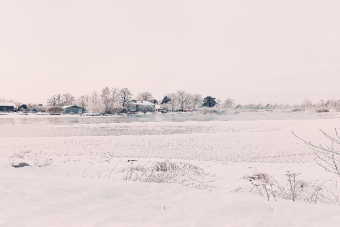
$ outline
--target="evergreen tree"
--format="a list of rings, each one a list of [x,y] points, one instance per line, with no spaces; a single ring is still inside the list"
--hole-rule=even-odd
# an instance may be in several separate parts
[[[216,99],[210,96],[206,96],[208,97],[204,98],[203,102],[203,106],[208,107],[213,107],[217,104],[215,100]]]
[[[170,102],[171,100],[168,96],[164,96],[163,100],[162,100],[161,104],[166,104]]]

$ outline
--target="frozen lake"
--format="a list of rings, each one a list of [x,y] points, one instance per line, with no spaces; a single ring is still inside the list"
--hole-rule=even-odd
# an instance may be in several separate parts
[[[219,115],[189,114],[141,114],[129,116],[80,116],[64,115],[60,116],[42,115],[20,115],[16,114],[0,115],[0,137],[54,137],[77,136],[107,136],[130,135],[147,135],[170,134],[207,133],[225,132],[226,128],[218,127],[203,126],[198,122],[214,122],[220,124],[217,122],[234,122],[247,121],[251,122],[264,121],[285,121],[331,119],[337,119],[338,115],[323,114],[299,112],[280,113],[264,112],[242,112],[238,114]],[[181,124],[161,127],[154,127],[152,124],[147,127],[140,127],[139,123],[183,123],[186,122],[196,122],[197,127],[193,126],[183,128]],[[99,125],[99,127],[92,127],[90,131],[85,125]],[[57,127],[60,126],[82,126],[77,128],[73,127]],[[131,124],[135,126],[128,127],[126,124]],[[103,126],[107,124],[111,127]]]
[[[216,115],[204,114],[183,114],[179,113],[171,114],[141,114],[126,116],[79,116],[65,115],[61,116],[41,115],[20,115],[16,114],[0,115],[0,125],[10,124],[21,125],[25,124],[44,125],[82,124],[112,123],[152,122],[175,122],[198,121],[245,121],[268,120],[290,120],[313,119],[326,119],[335,118],[335,115],[314,113],[296,112],[286,112],[282,113],[264,112],[242,112],[237,114]]]
[[[39,136],[43,137],[74,136],[122,135],[169,134],[181,134],[206,132],[210,133],[221,132],[225,132],[226,128],[206,127],[202,128],[200,122],[227,122],[250,121],[264,121],[269,120],[273,121],[282,120],[293,120],[332,119],[337,118],[338,115],[296,112],[286,113],[256,112],[242,112],[238,114],[219,115],[187,114],[142,114],[130,116],[79,116],[65,115],[61,116],[41,115],[27,115],[9,114],[0,116],[0,137],[34,137]],[[181,125],[168,127],[155,127],[151,126],[144,128],[136,125],[133,130],[125,125],[128,123],[172,123],[176,123],[193,122],[197,122],[198,127],[181,127]],[[69,128],[56,126],[73,126],[96,125],[103,125],[108,123],[111,127],[97,127],[90,130],[85,127]]]

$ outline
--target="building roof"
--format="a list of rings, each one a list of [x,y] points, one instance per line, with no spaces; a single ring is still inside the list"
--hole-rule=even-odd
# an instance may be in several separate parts
[[[0,106],[4,106],[11,107],[11,106],[15,107],[16,105],[13,103],[0,103]]]
[[[64,106],[61,108],[66,109],[72,107],[74,107],[84,109],[82,107],[75,105],[70,105],[68,106]]]
[[[135,104],[138,105],[155,105],[155,104],[148,101],[135,101]]]

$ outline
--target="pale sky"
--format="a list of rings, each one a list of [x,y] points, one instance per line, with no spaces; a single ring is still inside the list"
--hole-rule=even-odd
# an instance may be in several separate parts
[[[0,98],[14,99],[23,102],[46,103],[46,99],[55,94],[62,93],[70,93],[77,97],[105,87],[128,87],[135,96],[138,92],[149,91],[158,99],[162,99],[164,94],[184,90],[191,93],[199,93],[205,96],[210,95],[221,99],[232,98],[238,103],[265,103],[272,102],[293,104],[308,98],[313,101],[335,98],[340,100],[340,0],[279,0],[216,1],[184,0],[122,0],[118,1],[56,0],[0,0]]]

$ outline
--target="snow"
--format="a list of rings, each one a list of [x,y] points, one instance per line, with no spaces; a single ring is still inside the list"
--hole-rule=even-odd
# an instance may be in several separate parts
[[[13,107],[17,106],[13,103],[0,103],[0,106],[5,106],[12,107],[13,105]]]
[[[62,106],[63,109],[66,109],[70,107],[79,107],[75,105],[69,105],[67,106]]]
[[[338,184],[340,178],[325,171],[313,161],[313,156],[310,150],[292,135],[291,131],[305,139],[317,143],[326,143],[318,128],[331,133],[339,123],[338,119],[310,119],[300,120],[182,122],[115,123],[93,124],[50,124],[16,125],[4,123],[0,126],[8,133],[0,133],[0,226],[246,226],[340,226],[340,205],[321,203],[311,204],[300,201],[295,202],[278,198],[276,203],[271,197],[270,201],[250,191],[252,183],[242,178],[255,172],[263,172],[271,175],[282,185],[287,184],[286,171],[300,173],[299,179],[319,183],[339,194]],[[155,166],[165,162],[169,168],[179,168],[178,171],[160,172],[155,170]],[[29,167],[13,168],[12,163],[28,162]],[[163,180],[170,183],[156,183]]]
[[[155,105],[155,104],[148,101],[136,101],[133,103],[130,104],[144,105],[148,105],[147,106],[151,105]]]

